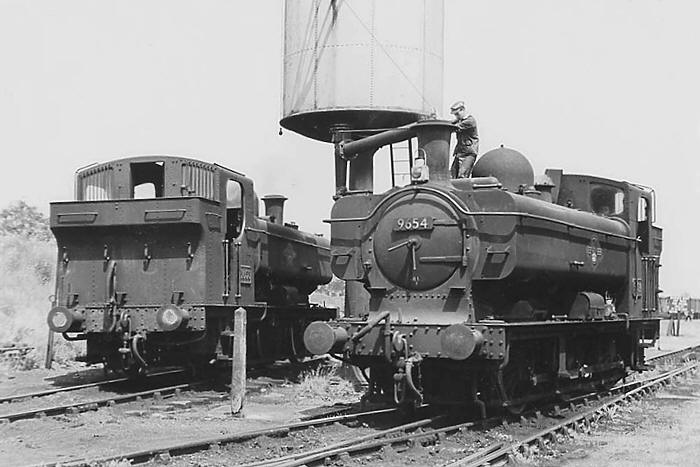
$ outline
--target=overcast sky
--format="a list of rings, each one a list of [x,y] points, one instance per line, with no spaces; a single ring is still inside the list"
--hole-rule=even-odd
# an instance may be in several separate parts
[[[329,232],[321,220],[329,215],[333,190],[332,147],[288,132],[279,137],[282,45],[282,2],[194,1],[16,1],[0,0],[0,151],[4,169],[0,189],[0,208],[19,198],[47,212],[49,201],[72,199],[74,170],[90,163],[134,154],[180,154],[221,163],[253,177],[259,194],[282,193],[289,196],[287,216],[308,231]],[[689,293],[700,298],[700,285],[696,272],[700,259],[697,237],[700,225],[696,204],[700,197],[700,71],[699,2],[678,0],[498,1],[446,0],[444,116],[453,100],[464,99],[479,122],[482,152],[503,143],[528,155],[538,173],[549,167],[631,181],[656,188],[659,224],[664,227],[662,287],[668,294]]]

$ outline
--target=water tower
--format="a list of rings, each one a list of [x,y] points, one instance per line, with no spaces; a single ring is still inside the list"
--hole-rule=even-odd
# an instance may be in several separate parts
[[[442,108],[444,36],[444,5],[442,0],[286,0],[284,18],[283,113],[280,124],[285,128],[316,140],[335,143],[336,147],[336,187],[341,194],[349,187],[351,191],[372,190],[373,156],[376,148],[346,158],[342,150],[343,144],[389,129],[403,126],[433,115]],[[348,160],[350,164],[350,178],[346,181]]]

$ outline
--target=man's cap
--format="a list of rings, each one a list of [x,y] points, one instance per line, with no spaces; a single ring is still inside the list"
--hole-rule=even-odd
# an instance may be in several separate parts
[[[461,101],[457,101],[450,107],[450,111],[453,112],[454,112],[461,108],[465,108],[465,104],[464,101],[459,100]]]

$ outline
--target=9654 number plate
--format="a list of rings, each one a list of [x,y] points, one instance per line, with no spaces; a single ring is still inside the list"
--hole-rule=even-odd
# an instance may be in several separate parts
[[[397,218],[394,225],[393,230],[396,231],[408,231],[429,230],[433,230],[433,221],[432,217],[412,217],[408,218]]]

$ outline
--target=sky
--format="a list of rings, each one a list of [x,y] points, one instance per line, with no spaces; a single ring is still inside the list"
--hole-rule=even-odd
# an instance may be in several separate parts
[[[220,163],[251,176],[259,194],[282,193],[289,197],[285,216],[307,231],[329,233],[322,219],[329,217],[334,189],[332,147],[285,130],[280,137],[283,2],[189,1],[0,0],[0,156],[5,170],[0,185],[0,208],[21,199],[47,213],[49,201],[72,199],[74,170],[91,163],[136,154],[177,154]],[[445,38],[443,108],[437,112],[447,117],[450,103],[462,98],[478,121],[481,153],[503,144],[525,153],[538,173],[550,168],[629,181],[653,187],[657,195],[657,223],[665,229],[660,283],[666,294],[688,293],[700,298],[697,268],[700,252],[695,240],[700,224],[696,202],[700,197],[700,46],[700,2],[678,0],[488,1],[445,0]]]

